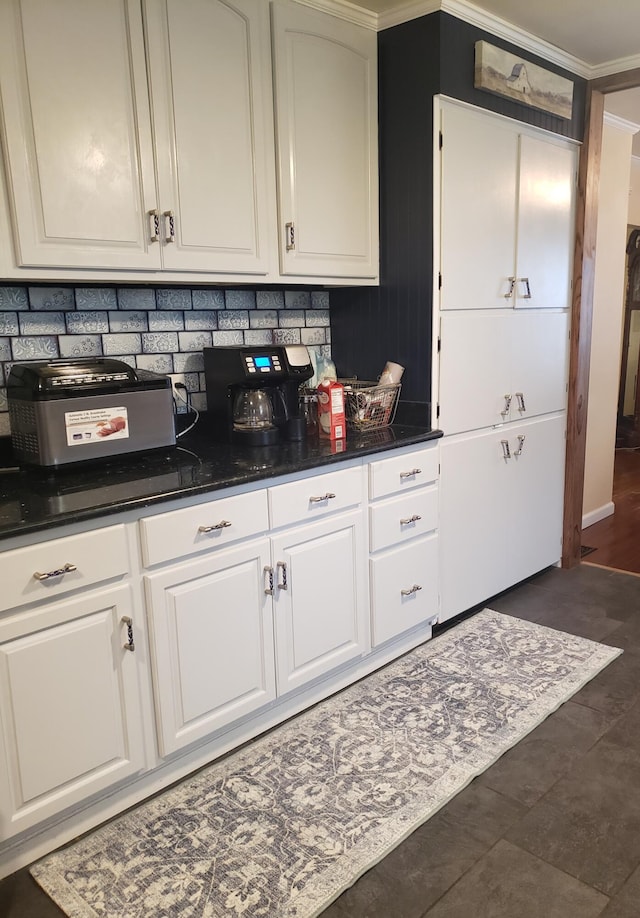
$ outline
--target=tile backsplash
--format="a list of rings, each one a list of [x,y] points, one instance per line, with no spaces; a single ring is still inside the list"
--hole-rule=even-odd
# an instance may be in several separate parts
[[[327,291],[196,288],[33,286],[0,286],[0,436],[10,435],[6,383],[12,362],[95,356],[117,357],[135,367],[163,373],[184,373],[192,404],[199,410],[206,409],[202,347],[240,344],[255,345],[302,343],[323,354],[330,354],[329,295]]]

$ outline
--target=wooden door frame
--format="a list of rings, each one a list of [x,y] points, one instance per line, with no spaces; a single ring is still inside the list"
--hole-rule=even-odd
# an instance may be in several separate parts
[[[640,87],[640,68],[631,70],[590,81],[588,85],[584,139],[580,154],[576,214],[569,370],[562,566],[570,568],[580,563],[588,396],[592,324],[599,181],[605,94]]]

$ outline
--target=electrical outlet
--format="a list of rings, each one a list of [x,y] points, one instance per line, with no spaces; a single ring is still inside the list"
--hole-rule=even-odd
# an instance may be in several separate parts
[[[186,386],[185,378],[185,374],[168,374],[172,384],[174,402],[176,413],[182,414],[187,412],[187,393],[186,388],[182,388],[182,386]],[[177,384],[181,386],[180,388],[176,389]]]

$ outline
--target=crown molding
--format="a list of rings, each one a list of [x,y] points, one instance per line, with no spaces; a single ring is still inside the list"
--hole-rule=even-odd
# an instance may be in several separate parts
[[[640,130],[640,125],[629,120],[621,117],[605,110],[603,120],[604,124],[625,133],[634,134],[638,133]]]
[[[378,17],[378,29],[381,31],[386,29],[429,14],[438,11],[442,8],[442,4],[441,0],[409,0],[405,4],[390,11],[384,13],[380,13]]]
[[[640,54],[622,58],[599,65],[595,65],[589,68],[589,79],[595,79],[612,75],[634,69],[640,68]]]
[[[334,16],[343,20],[375,31],[379,31],[379,17],[377,13],[365,9],[352,3],[347,0],[295,0],[300,4],[320,11],[329,13]]]

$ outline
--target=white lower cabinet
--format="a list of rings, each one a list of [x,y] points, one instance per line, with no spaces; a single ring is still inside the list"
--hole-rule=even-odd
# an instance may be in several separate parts
[[[376,647],[421,623],[436,619],[438,614],[438,536],[434,533],[429,536],[381,553],[370,559],[372,627],[372,644]]]
[[[272,540],[278,690],[280,694],[296,688],[362,655],[367,649],[366,587],[363,562],[363,523],[361,510],[356,510],[283,533]]]
[[[269,565],[269,544],[267,539],[261,539],[234,549],[222,549],[196,561],[189,561],[144,578],[150,616],[151,654],[160,754],[166,756],[264,705],[275,697],[272,609],[264,590],[264,569]]]
[[[137,773],[144,767],[144,759],[135,642],[128,626],[131,621],[131,597],[129,585],[120,585],[8,615],[0,623],[0,839],[10,837]]]
[[[441,622],[468,609],[557,561],[561,555],[565,436],[566,420],[563,413],[515,425],[447,438],[441,444],[440,514],[441,554]]]

